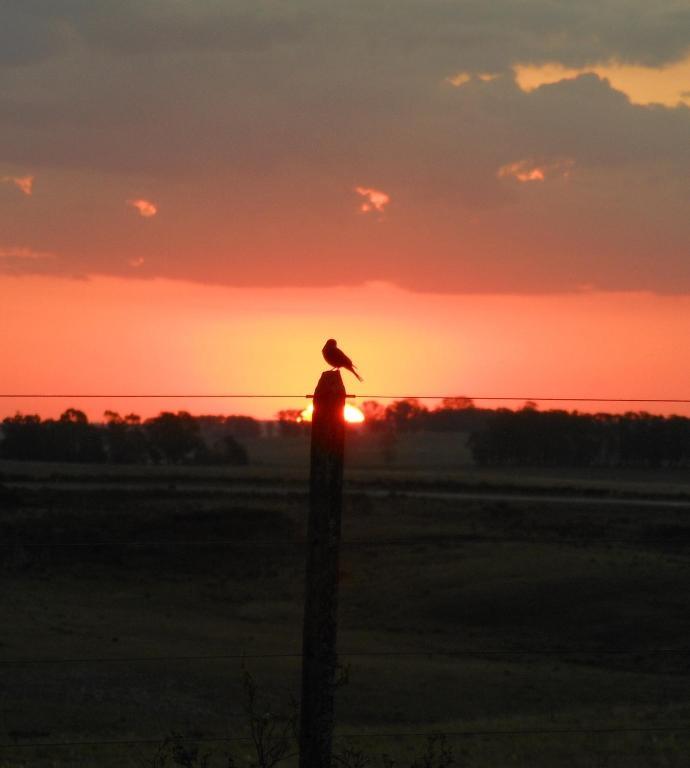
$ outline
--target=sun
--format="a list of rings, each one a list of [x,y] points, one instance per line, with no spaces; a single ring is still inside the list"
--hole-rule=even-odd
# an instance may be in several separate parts
[[[345,422],[353,424],[359,424],[365,422],[365,417],[362,411],[358,408],[350,403],[346,403],[344,410]],[[303,422],[311,422],[313,413],[313,404],[309,404],[300,414],[298,421]]]

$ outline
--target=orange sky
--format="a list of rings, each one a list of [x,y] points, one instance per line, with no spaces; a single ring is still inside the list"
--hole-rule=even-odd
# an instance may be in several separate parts
[[[532,296],[488,295],[461,296],[411,293],[382,283],[358,288],[251,289],[207,286],[171,280],[136,280],[104,277],[76,280],[33,276],[0,278],[2,321],[0,328],[0,358],[3,362],[2,392],[141,393],[161,392],[297,394],[311,392],[324,365],[319,352],[326,337],[334,336],[359,366],[366,382],[361,385],[345,373],[346,383],[351,393],[549,396],[685,397],[690,393],[690,366],[686,363],[690,329],[690,297],[623,293],[590,293]],[[40,401],[23,398],[1,402],[4,416],[18,410],[56,416],[67,406],[83,407],[93,419],[108,408],[150,416],[163,408],[186,408],[196,413],[244,413],[267,418],[282,408],[301,407],[304,400],[190,401]]]
[[[482,2],[355,2],[219,0],[0,2],[0,348],[3,391],[70,391],[308,392],[320,373],[323,340],[333,335],[360,366],[367,383],[348,382],[353,391],[386,394],[689,396],[690,306],[690,14],[679,0],[621,5],[620,0],[587,3],[498,0]],[[163,407],[269,415],[302,402],[100,402],[87,406],[93,418],[107,407],[150,415]],[[54,414],[77,401],[45,403],[3,400],[5,413],[19,409]]]

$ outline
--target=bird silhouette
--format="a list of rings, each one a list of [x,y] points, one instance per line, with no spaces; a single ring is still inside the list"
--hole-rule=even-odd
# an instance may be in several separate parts
[[[358,373],[351,359],[338,348],[336,340],[332,339],[328,339],[322,350],[323,356],[327,363],[335,369],[344,368],[350,371],[360,382],[364,381]]]

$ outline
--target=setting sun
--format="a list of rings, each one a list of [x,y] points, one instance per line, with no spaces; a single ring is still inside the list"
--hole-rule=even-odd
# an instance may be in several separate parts
[[[365,422],[365,417],[362,411],[354,405],[347,403],[344,408],[344,413],[345,421],[352,424],[357,424]],[[301,412],[298,421],[303,422],[311,422],[314,408],[313,409],[313,404],[309,404],[308,407]]]

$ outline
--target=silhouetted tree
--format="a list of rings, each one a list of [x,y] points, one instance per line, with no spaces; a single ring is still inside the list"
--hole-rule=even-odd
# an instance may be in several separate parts
[[[187,412],[181,411],[177,413],[165,412],[144,422],[144,427],[148,437],[151,454],[154,461],[172,464],[187,463],[198,463],[206,457],[208,450],[201,437],[199,423]]]
[[[417,430],[469,432],[468,444],[478,465],[677,467],[690,465],[690,419],[679,416],[663,417],[647,413],[605,414],[584,414],[560,410],[538,411],[529,404],[518,410],[476,408],[463,398],[455,398],[430,411],[415,400],[398,400],[386,408],[371,400],[362,405],[370,427],[379,434],[379,446],[386,461],[393,461],[400,433]],[[139,463],[151,462],[247,464],[249,455],[233,433],[260,435],[259,423],[249,417],[193,416],[186,412],[165,412],[141,425],[140,417],[133,413],[125,416],[106,410],[104,425],[90,424],[84,412],[70,407],[56,420],[20,413],[1,421],[0,458],[41,461]],[[280,435],[299,435],[309,430],[309,423],[299,423],[300,409],[279,411],[277,426]]]
[[[0,447],[0,455],[6,458],[26,460],[77,462],[101,462],[105,460],[105,453],[102,437],[98,427],[91,425],[83,412],[70,408],[64,412],[58,420],[49,420],[41,421],[40,417],[33,415],[24,416],[20,414],[3,420],[3,430],[4,438]]]
[[[471,398],[459,397],[453,398],[444,398],[439,406],[426,414],[424,421],[426,429],[433,431],[456,432],[468,432],[478,429],[483,422],[484,411],[475,407]]]
[[[386,408],[377,401],[370,400],[363,402],[361,407],[365,418],[365,427],[370,431],[379,432],[386,428]]]
[[[206,415],[194,418],[200,427],[200,435],[207,452],[198,454],[196,458],[197,463],[229,464],[242,465],[248,463],[248,455],[246,450],[235,437],[238,432],[248,437],[260,434],[260,427],[257,421],[249,417],[234,416],[228,417]]]
[[[428,412],[425,406],[421,405],[417,399],[410,398],[396,401],[386,408],[385,417],[388,424],[398,431],[406,431],[417,430],[423,428],[423,418]]]
[[[261,425],[256,419],[246,416],[238,416],[235,415],[226,417],[225,424],[229,434],[238,439],[254,439],[261,437]]]
[[[442,398],[439,410],[462,410],[474,408],[474,401],[468,397],[462,396],[458,397]]]
[[[12,417],[8,417],[3,420],[3,439],[0,445],[0,454],[3,458],[19,460],[48,460],[48,450],[45,432],[40,417],[36,415],[23,415],[19,413]]]
[[[89,424],[86,414],[77,409],[69,408],[62,414],[57,422],[45,422],[51,437],[51,443],[56,454],[62,456],[56,460],[72,462],[103,462],[105,458],[105,452],[101,432],[95,425]]]
[[[469,442],[476,463],[483,465],[520,464],[546,466],[594,466],[667,467],[687,465],[690,461],[690,420],[686,418],[654,416],[646,413],[627,413],[623,415],[569,413],[559,410],[541,412],[527,407],[517,411],[502,409],[487,413],[484,426],[471,434]]]
[[[127,463],[134,464],[146,463],[149,459],[149,448],[147,438],[139,416],[133,413],[122,417],[117,413],[109,410],[104,413],[105,423],[105,444],[108,460],[114,463],[123,464]]]
[[[282,436],[295,436],[303,433],[305,429],[304,425],[301,421],[301,415],[302,411],[299,409],[286,409],[277,412],[279,434]]]

